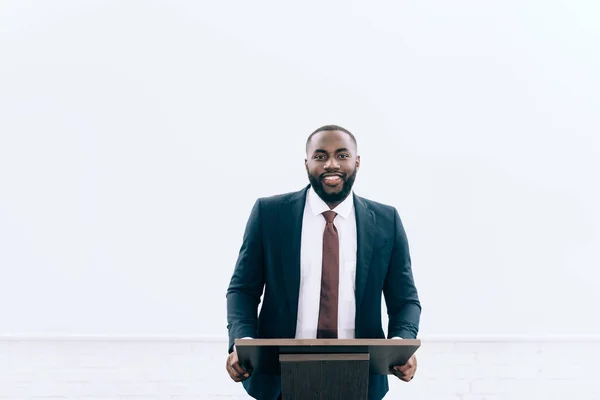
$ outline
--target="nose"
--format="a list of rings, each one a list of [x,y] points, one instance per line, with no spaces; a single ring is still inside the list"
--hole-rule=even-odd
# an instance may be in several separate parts
[[[340,167],[335,157],[332,157],[328,159],[324,166],[325,169],[328,170],[335,170],[340,168]]]

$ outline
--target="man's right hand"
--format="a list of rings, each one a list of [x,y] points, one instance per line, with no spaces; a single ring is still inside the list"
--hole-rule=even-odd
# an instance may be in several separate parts
[[[236,382],[239,382],[248,379],[252,371],[247,371],[240,365],[236,349],[234,346],[234,351],[228,355],[226,366],[227,371],[232,379]]]

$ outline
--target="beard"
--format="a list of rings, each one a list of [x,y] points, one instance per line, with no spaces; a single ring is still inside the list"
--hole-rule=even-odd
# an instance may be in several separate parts
[[[309,173],[308,174],[309,181],[311,185],[320,198],[327,203],[335,203],[343,201],[347,197],[351,190],[355,181],[357,173],[356,167],[353,172],[349,176],[345,174],[342,178],[343,182],[342,188],[339,192],[331,193],[326,192],[323,186],[323,180],[322,176],[314,176]]]

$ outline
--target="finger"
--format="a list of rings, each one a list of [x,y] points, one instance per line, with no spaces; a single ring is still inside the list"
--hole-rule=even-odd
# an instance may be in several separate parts
[[[232,380],[236,382],[240,382],[241,380],[241,379],[238,375],[231,367],[228,363],[227,365],[227,371]]]
[[[393,371],[395,370],[391,369],[391,373],[399,379],[404,381],[406,382],[410,381],[411,377],[410,374],[404,374],[398,371]]]
[[[412,358],[408,360],[407,363],[401,366],[400,366],[399,370],[402,372],[406,372],[414,368],[415,367],[415,363],[413,359]]]
[[[248,376],[241,366],[239,364],[236,353],[231,353],[228,357],[226,365],[227,370],[230,376],[234,381],[238,382],[248,377]]]
[[[248,377],[249,375],[245,369],[239,364],[239,361],[236,350],[231,355],[231,360],[230,358],[229,363],[231,367],[239,376],[243,376]]]
[[[402,372],[406,372],[412,369],[416,369],[416,359],[413,355],[405,364],[400,367],[400,369]]]
[[[406,382],[410,382],[414,377],[415,376],[409,373],[410,374],[402,374],[399,378],[404,381]]]
[[[402,370],[402,366],[395,366],[391,368],[392,373],[393,373],[400,378],[401,377],[407,372],[403,371]]]
[[[235,362],[230,363],[230,367],[239,375],[245,375],[246,373],[246,372],[237,361]]]
[[[391,368],[390,371],[399,378],[406,381],[410,381],[415,374],[416,370],[416,368],[406,368],[405,369],[406,365],[402,366],[396,366]]]
[[[399,365],[395,367],[390,368],[391,373],[399,378],[403,377],[406,374],[402,372],[401,373]]]

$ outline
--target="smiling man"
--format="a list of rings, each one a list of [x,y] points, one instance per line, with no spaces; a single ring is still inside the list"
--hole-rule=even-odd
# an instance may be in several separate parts
[[[355,136],[341,126],[329,125],[318,129],[307,138],[305,164],[310,184],[300,191],[258,199],[254,205],[244,235],[242,244],[227,293],[227,313],[229,337],[229,353],[226,364],[226,370],[235,382],[241,381],[249,395],[260,400],[276,400],[281,398],[281,376],[262,374],[244,370],[239,363],[234,344],[236,338],[295,338],[300,339],[323,338],[386,338],[381,321],[381,298],[385,298],[388,315],[387,337],[391,339],[414,339],[418,333],[421,308],[413,277],[407,238],[397,210],[393,207],[365,199],[353,193],[352,188],[360,166]],[[373,375],[369,377],[369,400],[381,400],[389,390],[387,376]],[[405,365],[393,367],[393,374],[407,382],[413,379],[418,365],[414,356]],[[264,297],[261,312],[257,319],[257,309],[264,289]]]

